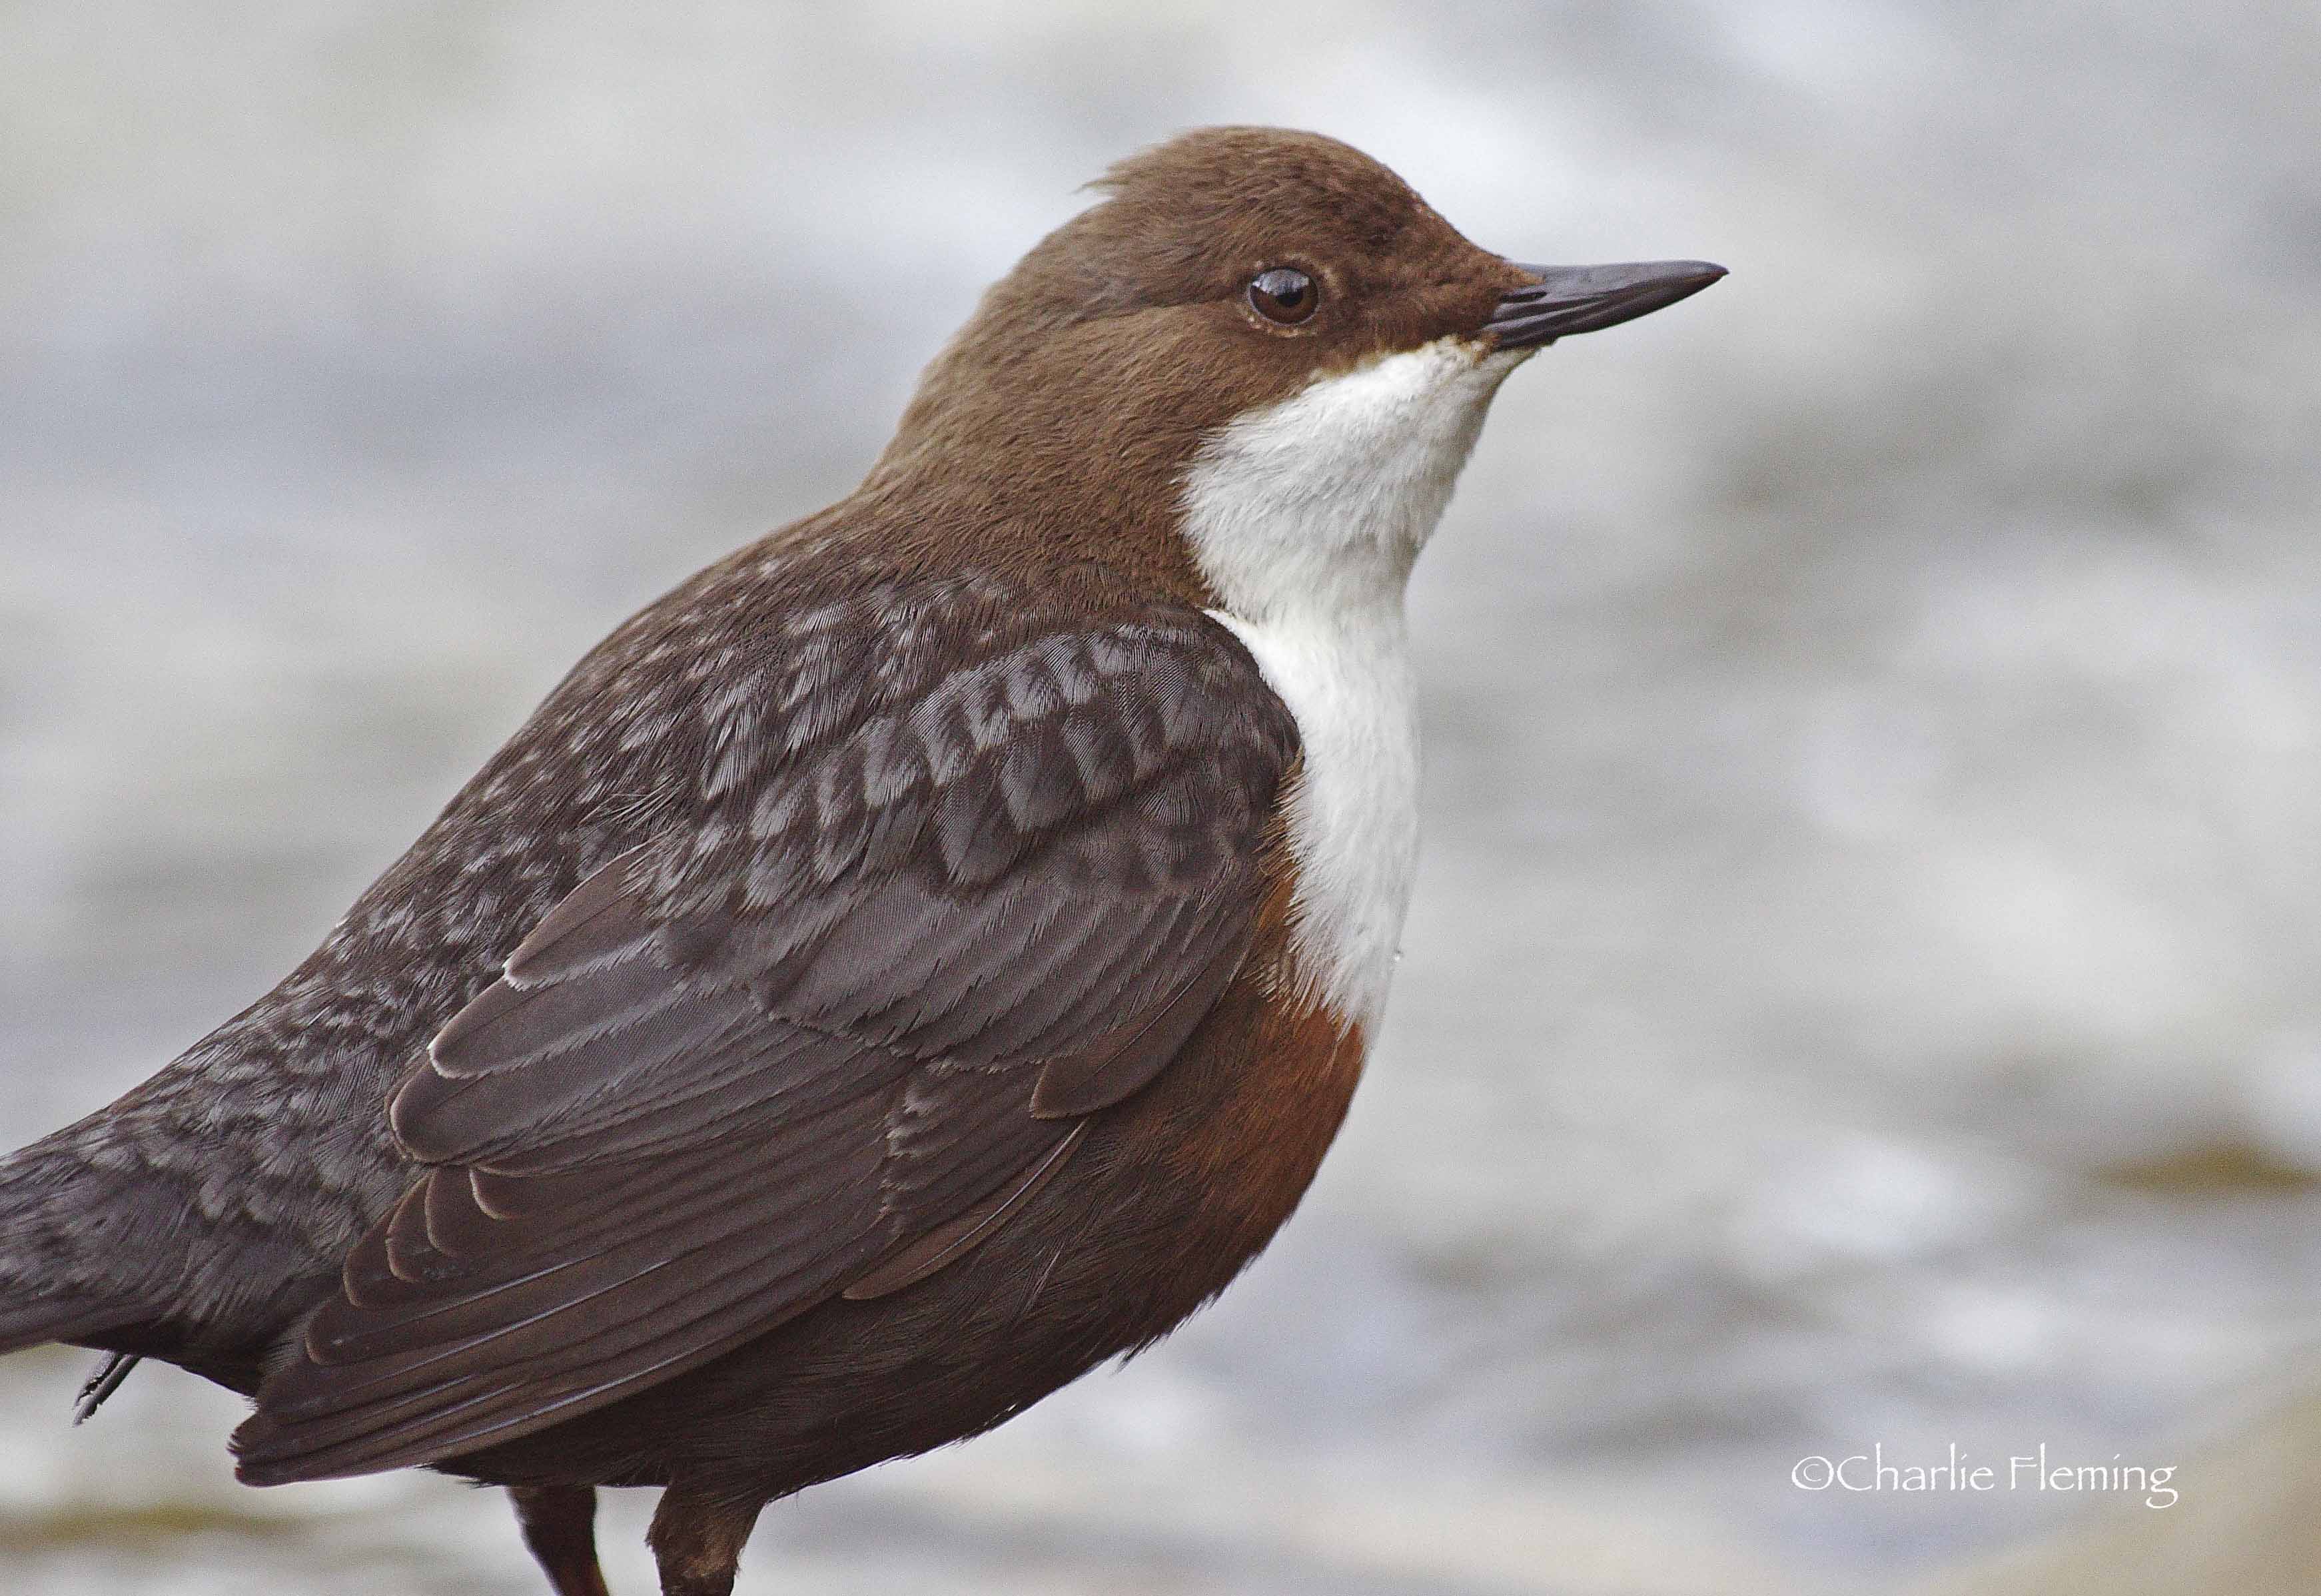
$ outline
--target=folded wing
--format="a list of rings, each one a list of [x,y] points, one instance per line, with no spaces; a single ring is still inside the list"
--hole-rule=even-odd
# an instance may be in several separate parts
[[[896,667],[825,729],[773,730],[755,765],[722,751],[727,778],[668,830],[593,875],[537,925],[494,983],[446,1025],[391,1105],[396,1134],[426,1172],[347,1259],[341,1292],[310,1320],[297,1358],[270,1376],[235,1444],[244,1478],[265,1483],[434,1461],[524,1435],[672,1377],[833,1297],[902,1290],[981,1240],[1070,1155],[1082,1119],[1138,1091],[1179,1052],[1244,958],[1262,893],[1264,838],[1297,748],[1293,723],[1231,634],[1191,611],[1144,610],[1072,627],[1026,613],[934,667]]]

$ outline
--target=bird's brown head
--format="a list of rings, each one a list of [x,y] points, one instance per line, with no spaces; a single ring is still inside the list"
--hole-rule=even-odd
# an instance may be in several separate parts
[[[1380,493],[1395,497],[1397,470],[1443,479],[1416,508],[1430,528],[1497,383],[1539,346],[1671,304],[1723,274],[1695,261],[1616,268],[1547,268],[1521,265],[1473,245],[1392,172],[1352,147],[1313,132],[1222,126],[1191,132],[1119,162],[1096,185],[1106,197],[1050,234],[987,295],[976,314],[930,367],[870,485],[942,474],[956,493],[972,480],[984,515],[1047,539],[1167,537],[1180,521],[1203,463],[1255,426],[1267,454],[1311,447],[1307,465],[1363,476],[1379,435],[1411,429],[1439,434],[1455,459],[1378,460]]]

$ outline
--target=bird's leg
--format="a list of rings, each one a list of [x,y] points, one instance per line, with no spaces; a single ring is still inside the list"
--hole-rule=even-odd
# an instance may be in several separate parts
[[[665,1489],[649,1529],[648,1541],[658,1560],[662,1596],[731,1596],[742,1549],[764,1503],[736,1503],[729,1499],[697,1493],[680,1484]]]
[[[584,1486],[510,1486],[509,1490],[523,1539],[546,1574],[557,1596],[610,1596],[597,1561],[594,1533],[596,1501],[594,1488]]]

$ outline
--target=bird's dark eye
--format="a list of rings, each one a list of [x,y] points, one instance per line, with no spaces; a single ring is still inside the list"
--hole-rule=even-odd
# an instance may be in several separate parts
[[[1307,273],[1290,268],[1274,268],[1259,274],[1250,284],[1247,291],[1250,305],[1268,320],[1283,324],[1295,324],[1309,319],[1318,304],[1318,286]]]

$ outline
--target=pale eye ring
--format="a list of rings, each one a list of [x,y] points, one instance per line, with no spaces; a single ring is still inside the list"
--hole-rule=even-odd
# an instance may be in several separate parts
[[[1309,320],[1318,304],[1319,287],[1310,275],[1295,268],[1276,267],[1259,273],[1247,286],[1248,302],[1259,314],[1278,324],[1293,325]]]

